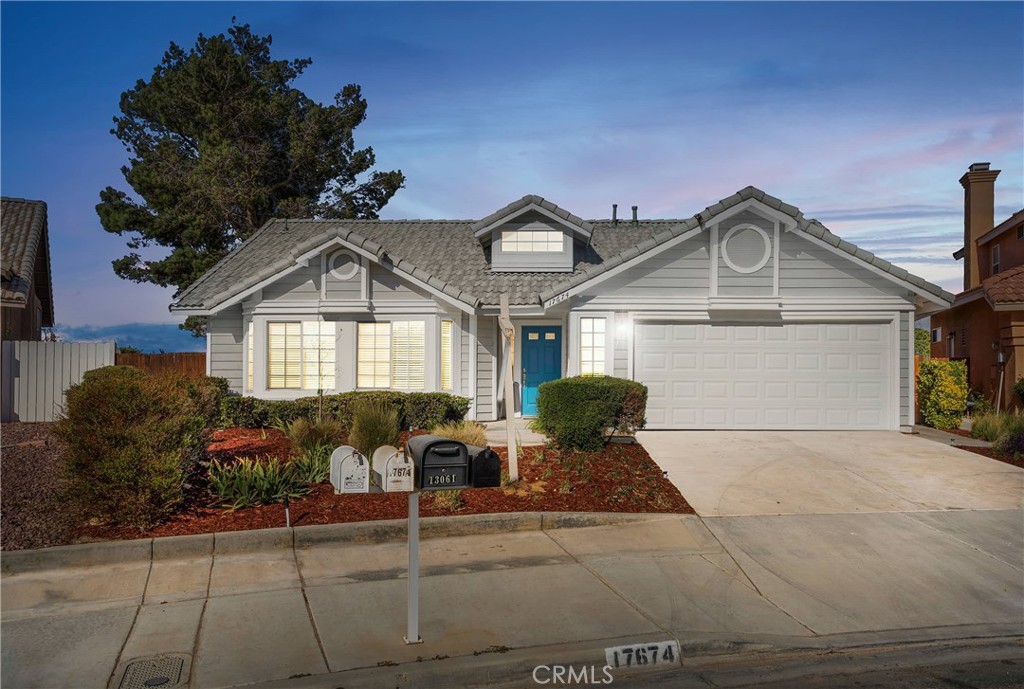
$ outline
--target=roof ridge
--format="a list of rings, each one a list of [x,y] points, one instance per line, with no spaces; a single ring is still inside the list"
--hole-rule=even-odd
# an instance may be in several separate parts
[[[13,202],[19,202],[46,205],[46,201],[39,199],[29,199],[20,197],[16,197],[0,196],[0,201]]]

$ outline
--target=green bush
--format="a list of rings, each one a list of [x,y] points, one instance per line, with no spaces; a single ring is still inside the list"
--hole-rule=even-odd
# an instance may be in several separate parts
[[[925,423],[935,428],[944,429],[956,428],[960,425],[966,406],[968,391],[966,364],[962,361],[925,360],[920,363],[919,381],[918,391],[921,410]]]
[[[329,481],[330,457],[334,447],[326,444],[316,446],[300,454],[297,459],[292,460],[291,464],[302,482],[307,485],[313,485]]]
[[[1016,459],[1024,459],[1024,430],[1020,430],[1004,434],[996,443],[994,448],[998,454]]]
[[[1020,377],[1016,382],[1013,389],[1014,393],[1018,400],[1021,405],[1024,405],[1024,377]]]
[[[931,348],[931,335],[928,329],[915,328],[915,353],[923,358],[930,358]]]
[[[996,441],[1001,434],[1003,425],[1003,414],[988,413],[976,417],[971,428],[971,436],[975,438],[991,442]]]
[[[70,498],[81,504],[87,516],[113,523],[145,529],[158,523],[180,504],[188,470],[204,456],[216,414],[217,384],[208,380],[169,375],[148,375],[133,367],[113,366],[91,371],[67,391],[64,415],[55,426],[54,432],[67,446],[65,470]]]
[[[353,419],[348,442],[357,450],[367,458],[371,458],[374,451],[381,446],[397,444],[398,436],[400,431],[398,410],[392,405],[385,401],[378,399],[364,399],[355,404],[353,408]]]
[[[285,496],[296,497],[305,494],[310,489],[294,463],[281,462],[276,456],[265,460],[241,458],[233,461],[223,462],[215,460],[211,463],[209,474],[212,487],[219,497],[221,504],[234,509],[283,501]]]
[[[983,391],[971,389],[968,395],[968,402],[974,404],[971,408],[971,413],[973,417],[978,417],[987,414],[993,410],[993,403]]]
[[[604,376],[579,376],[541,383],[538,399],[538,414],[535,426],[565,449],[598,450],[605,445],[607,431],[632,434],[644,427],[647,397],[647,386],[629,380]]]
[[[299,456],[315,450],[322,446],[333,448],[340,446],[347,440],[347,434],[344,428],[339,422],[332,419],[324,418],[319,421],[309,421],[304,417],[300,417],[290,422],[282,422],[275,425],[288,437],[292,447],[293,454]]]
[[[373,400],[395,407],[399,414],[399,423],[403,427],[429,428],[450,421],[458,421],[464,418],[469,408],[470,399],[445,393],[407,393],[391,391],[354,391],[332,395],[307,397],[292,401],[276,401],[236,396],[226,397],[221,401],[220,422],[223,427],[240,427],[253,428],[270,427],[276,422],[289,423],[298,418],[316,419],[322,403],[322,416],[335,419],[345,427],[351,427],[353,419],[353,405],[362,400]]]

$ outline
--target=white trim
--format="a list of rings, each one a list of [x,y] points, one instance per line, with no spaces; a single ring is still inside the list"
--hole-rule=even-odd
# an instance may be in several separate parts
[[[772,243],[767,233],[761,227],[748,223],[743,223],[732,227],[725,234],[721,242],[721,252],[722,258],[726,265],[736,273],[746,275],[756,273],[766,265],[772,254]],[[763,244],[763,251],[762,256],[753,267],[740,267],[730,259],[727,248],[730,239],[737,233],[746,230],[753,230],[761,237]]]
[[[632,311],[624,313],[624,325],[627,329],[627,366],[626,377],[631,380],[635,380],[635,373],[634,350],[635,339],[634,335],[635,331],[635,325]]]
[[[500,330],[499,323],[495,320],[492,325],[496,342],[495,352],[491,357],[491,405],[492,415],[494,419],[498,419],[499,415],[497,407],[498,403],[498,395],[499,363],[501,354],[503,335]]]
[[[773,228],[773,234],[774,242],[772,250],[773,258],[773,277],[772,294],[777,297],[780,296],[780,248],[781,240],[780,223],[776,221]]]
[[[711,231],[709,243],[709,258],[710,262],[709,279],[709,297],[716,297],[718,294],[718,281],[719,277],[718,254],[719,245],[718,236],[718,225],[716,224],[711,226]]]
[[[894,356],[893,383],[893,406],[895,413],[895,417],[892,430],[899,430],[901,425],[901,418],[900,389],[902,378],[900,364],[901,353],[900,340],[900,332],[902,314],[897,313],[891,322],[892,336],[892,346]]]
[[[837,255],[857,264],[865,267],[876,274],[892,282],[897,284],[929,301],[944,307],[950,306],[953,302],[948,302],[943,299],[912,284],[882,269],[877,266],[843,250],[804,231],[798,231],[802,238],[824,248]]]
[[[207,324],[206,341],[205,374],[209,377],[212,375],[212,334],[210,331],[210,324],[208,320]],[[245,378],[243,374],[243,386],[244,388]]]
[[[328,271],[330,275],[339,281],[346,282],[355,277],[359,272],[362,266],[361,258],[351,251],[347,249],[342,249],[332,253],[328,256],[326,253],[322,254],[326,257]],[[340,274],[334,264],[337,259],[343,256],[350,258],[353,261],[347,274]]]
[[[607,270],[580,284],[569,288],[557,294],[543,303],[543,309],[546,310],[584,291],[591,289],[598,284],[617,275],[626,270],[640,264],[649,259],[700,234],[704,228],[698,227],[681,234],[608,270]]]
[[[773,208],[754,198],[750,198],[730,208],[710,216],[704,220],[704,224],[717,224],[743,212],[749,210],[767,219],[780,223],[788,229],[797,227],[797,221],[791,216]]]
[[[901,314],[901,317],[905,315],[908,320],[908,339],[907,343],[908,351],[908,363],[907,380],[903,381],[901,372],[901,383],[904,382],[908,385],[908,399],[906,412],[907,423],[903,424],[900,418],[900,426],[901,430],[905,428],[911,430],[916,420],[914,415],[916,389],[914,378],[915,346],[916,338],[914,318],[913,314]]]
[[[478,240],[484,237],[502,225],[511,222],[516,218],[531,211],[537,211],[551,220],[563,226],[570,228],[574,233],[579,235],[583,238],[589,240],[592,234],[581,226],[576,225],[535,203],[531,202],[530,204],[520,209],[507,214],[497,219],[488,225],[478,230],[474,234]]]
[[[472,420],[477,420],[477,398],[478,394],[477,369],[477,361],[479,346],[477,335],[477,315],[469,315],[469,343],[470,347],[469,368],[469,384],[471,387],[470,391],[465,391],[466,396],[470,398],[470,407],[467,416]]]

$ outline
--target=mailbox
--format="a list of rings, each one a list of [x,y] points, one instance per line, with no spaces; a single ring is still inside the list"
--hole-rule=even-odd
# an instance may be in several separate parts
[[[415,467],[415,486],[422,490],[437,490],[470,488],[470,471],[469,454],[464,443],[431,435],[410,436],[405,446],[406,456],[410,458]]]
[[[383,470],[383,487],[385,492],[410,492],[414,490],[414,463],[397,448],[390,446],[383,446],[374,451],[372,460],[373,466]]]
[[[352,447],[347,445],[339,447],[333,451],[330,460],[330,479],[336,494],[380,492],[380,478],[372,468],[368,459]]]
[[[470,456],[471,472],[471,484],[473,488],[484,487],[499,487],[501,483],[501,461],[499,456],[489,447],[482,448],[474,446],[466,446]]]

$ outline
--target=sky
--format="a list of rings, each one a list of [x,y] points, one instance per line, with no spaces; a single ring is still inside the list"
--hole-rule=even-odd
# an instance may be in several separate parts
[[[381,213],[384,218],[481,218],[525,194],[538,194],[585,218],[609,218],[613,202],[646,218],[685,218],[750,184],[791,203],[842,237],[956,293],[963,269],[950,255],[963,244],[963,191],[957,181],[972,162],[987,161],[1002,172],[996,183],[996,223],[1024,205],[1024,2],[809,3],[545,3],[259,3],[0,2],[0,194],[47,201],[58,330],[64,339],[112,338],[151,351],[199,350],[204,343],[174,329],[181,317],[167,311],[174,290],[120,280],[110,262],[126,253],[125,238],[103,232],[94,209],[101,189],[109,185],[130,192],[120,171],[129,156],[110,131],[120,94],[151,74],[171,41],[190,48],[199,34],[225,33],[234,16],[261,35],[271,34],[275,59],[312,58],[312,64],[294,85],[319,102],[329,102],[346,83],[359,83],[369,104],[367,120],[355,130],[356,145],[373,147],[379,170],[402,169],[408,181]]]

